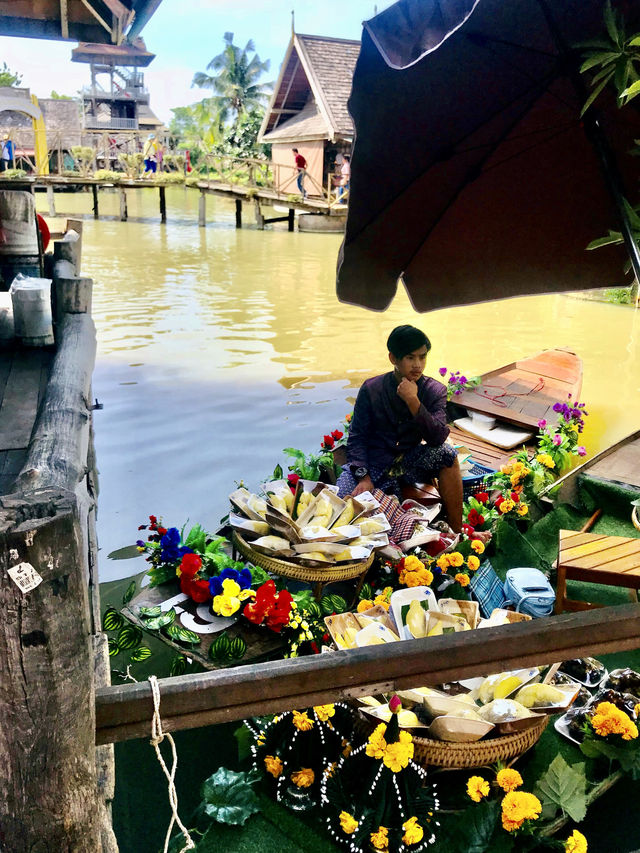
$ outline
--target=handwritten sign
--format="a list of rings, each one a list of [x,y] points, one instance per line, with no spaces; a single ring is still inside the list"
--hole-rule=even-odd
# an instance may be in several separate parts
[[[32,565],[26,562],[22,562],[8,570],[9,575],[23,593],[29,592],[35,588],[41,583],[43,579]]]

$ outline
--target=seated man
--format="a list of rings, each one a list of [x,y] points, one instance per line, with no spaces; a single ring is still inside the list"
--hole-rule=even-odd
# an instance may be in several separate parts
[[[423,377],[427,354],[431,347],[428,337],[421,330],[409,325],[401,325],[392,330],[387,341],[390,361],[394,368],[391,372],[366,380],[358,392],[347,444],[347,462],[338,480],[339,496],[350,494],[354,496],[377,487],[385,492],[400,495],[400,484],[421,482],[437,476],[441,496],[450,526],[456,533],[461,530],[463,492],[461,474],[455,449],[445,442],[449,432],[446,422],[446,387],[436,379]]]

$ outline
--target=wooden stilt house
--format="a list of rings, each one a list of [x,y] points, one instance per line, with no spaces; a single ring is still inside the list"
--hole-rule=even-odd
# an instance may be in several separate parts
[[[297,193],[296,174],[291,148],[296,147],[307,161],[306,189],[309,195],[317,195],[339,169],[343,154],[350,152],[353,139],[353,124],[347,108],[347,101],[351,91],[351,83],[360,47],[359,41],[308,35],[293,33],[259,135],[260,141],[271,144],[275,180],[279,191]]]

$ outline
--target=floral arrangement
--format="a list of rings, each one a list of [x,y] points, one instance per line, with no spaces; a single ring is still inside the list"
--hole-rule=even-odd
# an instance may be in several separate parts
[[[337,429],[323,436],[323,440],[321,444],[321,450],[326,451],[332,451],[337,447],[343,445],[344,432]]]
[[[238,611],[242,602],[257,594],[251,589],[252,575],[249,569],[245,568],[240,571],[232,568],[225,568],[219,575],[209,579],[209,592],[212,597],[212,611],[217,615],[229,617]]]
[[[556,427],[550,427],[544,419],[538,422],[539,433],[536,460],[549,469],[555,469],[558,475],[568,467],[572,456],[584,457],[586,453],[586,448],[578,443],[580,434],[584,431],[584,418],[589,415],[583,402],[572,402],[572,395],[568,394],[567,402],[556,402],[553,407],[553,411],[558,415]],[[546,458],[541,460],[539,456],[550,457],[550,461]]]
[[[440,367],[438,371],[441,377],[445,378],[449,372],[449,376],[446,381],[447,395],[447,399],[450,400],[454,397],[460,395],[463,391],[472,389],[480,384],[481,378],[477,376],[468,378],[459,371],[448,371],[448,367]]]
[[[277,800],[298,811],[316,806],[320,797],[320,786],[324,768],[351,752],[352,716],[348,707],[341,703],[314,706],[303,711],[287,712],[276,717],[264,725],[259,721],[249,721],[245,723],[253,735],[252,753],[256,770],[264,774],[270,786],[274,789]]]
[[[630,773],[633,778],[640,778],[640,739],[638,735],[638,720],[640,716],[640,702],[630,713],[610,702],[605,701],[598,704],[593,715],[588,716],[584,726],[584,739],[581,745],[581,750],[588,757],[593,758],[604,756],[611,760],[618,760],[623,771]]]
[[[402,704],[397,696],[392,696],[389,705],[392,715],[389,724],[381,723],[363,744],[326,768],[322,782],[322,803],[330,808],[327,825],[334,841],[356,853],[360,851],[421,850],[435,841],[435,833],[439,824],[434,814],[439,805],[433,785],[425,785],[426,771],[413,761],[414,748],[413,737],[408,731],[399,729],[397,716]]]
[[[243,613],[244,617],[254,625],[264,625],[271,630],[277,633],[290,622],[293,604],[293,597],[286,588],[277,593],[275,582],[270,579],[259,587],[256,591],[254,599],[245,605]]]

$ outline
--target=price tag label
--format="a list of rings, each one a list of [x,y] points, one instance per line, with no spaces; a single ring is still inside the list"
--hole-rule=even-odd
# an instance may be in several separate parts
[[[23,593],[29,592],[35,588],[41,583],[43,579],[31,564],[23,562],[13,567],[8,570],[9,575]]]

